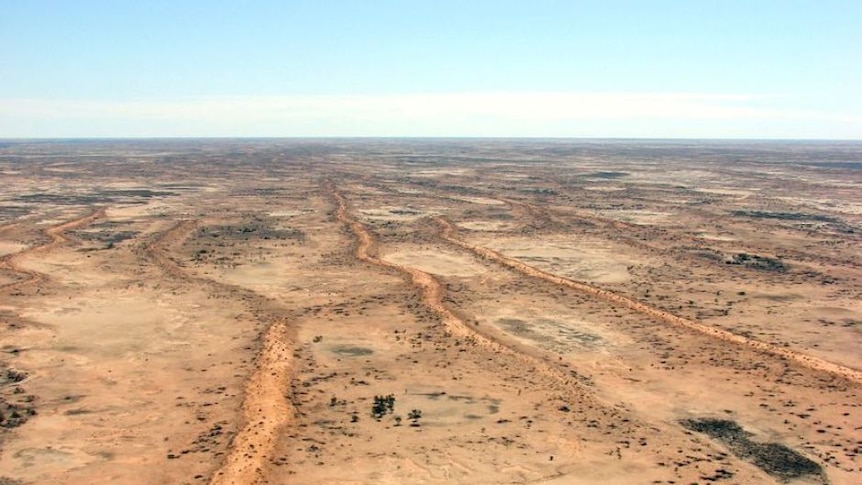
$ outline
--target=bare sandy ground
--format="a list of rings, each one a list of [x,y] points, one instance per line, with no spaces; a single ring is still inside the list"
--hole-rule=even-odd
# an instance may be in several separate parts
[[[256,484],[337,483],[545,483],[549,484],[714,483],[856,484],[862,476],[860,418],[862,291],[860,172],[846,162],[862,157],[857,145],[804,145],[669,144],[663,148],[553,142],[404,142],[196,141],[167,142],[13,143],[0,149],[0,435],[0,483]]]

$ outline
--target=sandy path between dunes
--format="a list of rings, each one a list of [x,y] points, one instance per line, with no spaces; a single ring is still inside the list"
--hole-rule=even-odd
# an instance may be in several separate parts
[[[41,232],[51,239],[48,243],[23,249],[23,250],[0,257],[0,266],[24,276],[27,279],[0,285],[0,289],[4,290],[17,288],[45,281],[49,279],[48,275],[21,267],[16,261],[17,259],[41,252],[46,252],[76,239],[64,233],[90,224],[96,220],[105,216],[106,208],[102,207],[92,210],[87,214],[47,228]]]
[[[261,339],[261,346],[252,372],[245,385],[242,412],[244,424],[230,444],[222,465],[211,477],[210,483],[214,485],[242,484],[250,485],[262,482],[264,464],[271,458],[277,442],[279,431],[294,419],[294,410],[286,395],[293,366],[292,347],[286,320],[280,319],[268,326]],[[144,252],[170,276],[186,281],[207,284],[224,290],[250,295],[254,292],[190,274],[168,256],[166,249],[186,239],[198,227],[194,220],[184,220],[177,223],[147,245]],[[253,294],[256,299],[263,300],[259,295]]]
[[[443,304],[444,290],[439,281],[430,274],[418,269],[393,263],[373,256],[374,239],[366,226],[357,220],[348,212],[346,200],[331,184],[329,190],[337,205],[336,214],[337,220],[350,227],[358,242],[355,254],[359,260],[382,267],[390,268],[410,276],[412,284],[421,290],[424,304],[440,316],[448,332],[453,335],[470,340],[494,352],[508,354],[514,356],[537,371],[561,384],[563,392],[576,394],[580,384],[571,378],[567,372],[541,359],[513,349],[469,327],[467,323]]]
[[[730,343],[747,346],[759,351],[794,361],[809,368],[834,374],[858,383],[862,381],[862,372],[809,355],[738,335],[728,331],[704,325],[607,290],[549,273],[512,258],[507,257],[496,251],[483,247],[470,244],[456,237],[453,225],[443,217],[438,216],[434,218],[440,228],[440,235],[445,240],[471,252],[479,257],[492,260],[528,276],[534,277],[590,295],[612,303],[621,305],[645,315],[678,326],[693,330]]]

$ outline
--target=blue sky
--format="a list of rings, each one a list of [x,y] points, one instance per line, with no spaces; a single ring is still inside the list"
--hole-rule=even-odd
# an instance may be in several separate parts
[[[705,1],[503,1],[181,1],[72,1],[0,0],[0,137],[227,136],[503,136],[862,139],[862,1]]]

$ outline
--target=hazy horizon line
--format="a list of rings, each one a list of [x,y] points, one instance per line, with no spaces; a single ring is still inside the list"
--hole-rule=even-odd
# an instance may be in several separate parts
[[[511,140],[538,141],[544,140],[553,141],[665,141],[674,142],[678,141],[781,142],[862,142],[862,138],[814,138],[746,137],[630,137],[602,136],[438,136],[401,136],[323,135],[305,136],[301,135],[271,136],[251,136],[247,135],[227,136],[145,136],[127,135],[125,136],[68,136],[46,137],[0,137],[0,142],[67,141],[119,141],[132,140],[136,141],[205,140],[366,140]]]
[[[778,94],[594,91],[508,91],[388,94],[209,96],[166,99],[95,100],[91,99],[0,98],[0,134],[7,138],[282,138],[284,133],[291,138],[385,138],[394,137],[475,138],[575,138],[808,139],[862,139],[862,116],[841,110],[817,109],[791,96]]]

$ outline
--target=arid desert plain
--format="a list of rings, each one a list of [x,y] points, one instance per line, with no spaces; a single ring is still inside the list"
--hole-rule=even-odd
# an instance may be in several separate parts
[[[212,140],[5,141],[0,151],[0,484],[502,484],[862,484],[862,143],[428,139]]]

